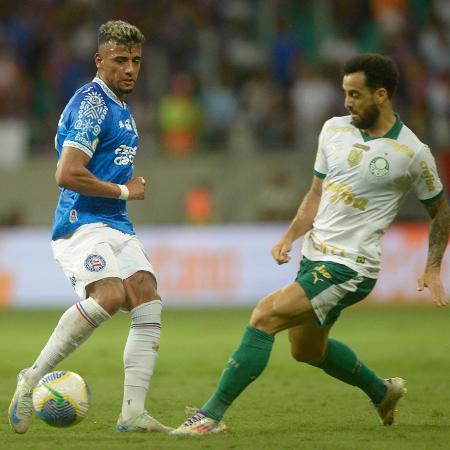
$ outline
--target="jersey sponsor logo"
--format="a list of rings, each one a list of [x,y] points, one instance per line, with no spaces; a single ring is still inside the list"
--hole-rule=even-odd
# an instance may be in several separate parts
[[[86,259],[84,263],[85,268],[89,271],[92,272],[98,272],[102,270],[106,267],[106,263],[105,259],[101,256],[96,254],[90,254]]]
[[[118,148],[117,148],[114,152],[116,156],[114,159],[114,164],[121,166],[132,164],[137,151],[137,146],[133,147],[127,146],[123,144]]]
[[[381,157],[377,157],[373,159],[372,159],[369,164],[369,171],[373,176],[378,177],[382,177],[388,174],[389,170],[389,163],[385,158]]]
[[[353,207],[362,211],[365,211],[367,204],[369,200],[365,197],[361,196],[356,196],[354,192],[352,187],[346,183],[342,183],[338,184],[331,181],[327,181],[325,185],[325,189],[329,194],[329,198],[331,203],[342,202],[347,205]]]
[[[77,279],[73,274],[69,279],[72,286],[73,287],[75,288],[77,284]]]
[[[312,243],[313,248],[325,255],[326,254],[336,255],[340,256],[345,257],[345,251],[344,249],[334,245],[327,243],[323,242],[319,239],[317,237],[312,231],[309,236]]]
[[[342,132],[350,132],[354,134],[355,134],[356,129],[353,127],[344,127],[334,126],[330,126],[327,128],[327,132],[337,133]]]
[[[77,210],[73,209],[72,209],[69,214],[69,221],[70,223],[74,223],[78,221],[78,215]]]
[[[86,136],[84,132],[79,132],[75,135],[75,139],[74,137],[75,142],[82,144],[89,149],[91,148],[91,142]]]
[[[434,175],[432,174],[426,162],[421,160],[420,164],[419,164],[422,170],[422,175],[420,176],[424,179],[428,192],[432,192],[436,190],[435,185],[434,183],[435,179]]]
[[[403,153],[410,158],[413,158],[414,154],[414,153],[407,145],[401,144],[396,141],[392,139],[386,139],[386,142],[389,144],[396,150]]]
[[[130,131],[134,130],[133,129],[130,119],[126,119],[125,121],[120,120],[119,123],[119,128],[125,128]]]

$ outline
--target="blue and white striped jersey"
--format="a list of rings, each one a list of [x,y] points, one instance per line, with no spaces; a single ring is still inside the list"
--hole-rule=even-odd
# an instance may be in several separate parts
[[[91,159],[87,167],[97,178],[114,183],[124,184],[132,178],[134,158],[138,148],[139,140],[135,122],[128,105],[121,102],[102,80],[97,77],[89,83],[78,89],[66,106],[59,120],[56,137],[56,151],[59,160],[64,146],[74,147],[89,155]],[[135,234],[133,225],[127,216],[126,201],[115,199],[85,196],[64,188],[60,188],[60,195],[53,221],[52,240],[72,234],[81,225],[100,222],[128,234]]]

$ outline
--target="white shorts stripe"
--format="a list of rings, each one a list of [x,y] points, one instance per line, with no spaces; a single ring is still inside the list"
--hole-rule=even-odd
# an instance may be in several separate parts
[[[316,314],[321,324],[323,324],[328,314],[348,293],[357,291],[359,284],[364,281],[364,277],[359,275],[340,284],[330,286],[312,299],[311,298],[311,303]]]

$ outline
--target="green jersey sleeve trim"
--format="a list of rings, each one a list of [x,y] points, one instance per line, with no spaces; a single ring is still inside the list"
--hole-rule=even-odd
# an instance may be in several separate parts
[[[427,205],[432,204],[441,199],[444,193],[443,189],[440,193],[433,197],[429,199],[424,200],[420,200],[421,202],[422,203]]]
[[[326,176],[326,174],[323,174],[315,170],[314,171],[314,175],[318,177],[319,178],[324,179]]]

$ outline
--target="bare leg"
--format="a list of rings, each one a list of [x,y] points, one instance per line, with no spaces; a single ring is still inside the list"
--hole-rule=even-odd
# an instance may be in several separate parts
[[[328,339],[328,335],[331,328],[331,325],[321,328],[316,323],[306,323],[289,329],[288,332],[289,339],[291,346],[291,352],[294,359],[298,361],[314,365],[320,363],[326,354]]]

